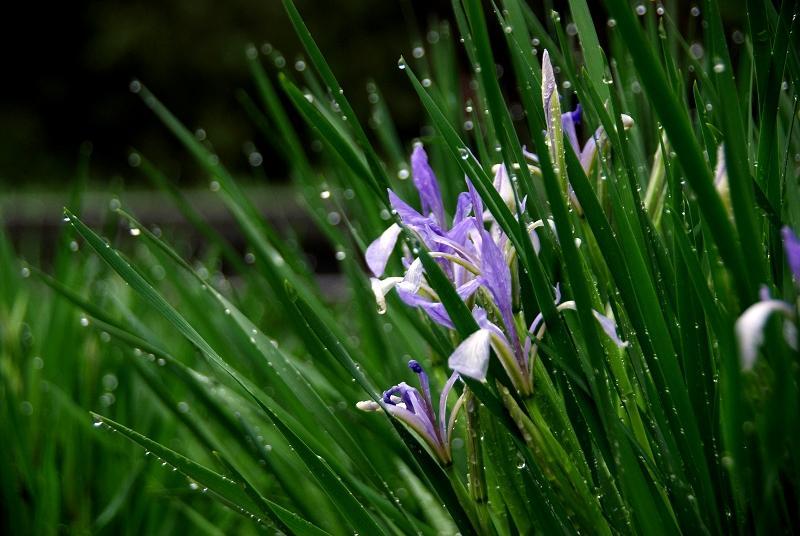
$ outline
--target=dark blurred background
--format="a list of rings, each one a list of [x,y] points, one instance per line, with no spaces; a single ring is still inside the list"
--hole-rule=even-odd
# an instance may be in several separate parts
[[[6,3],[0,32],[3,80],[0,86],[0,184],[2,191],[45,188],[65,189],[73,177],[81,142],[90,141],[93,147],[91,164],[93,181],[103,183],[124,172],[126,185],[144,185],[125,168],[129,147],[135,147],[167,169],[186,170],[190,159],[138,98],[127,90],[132,79],[139,78],[191,129],[204,129],[224,162],[236,172],[248,166],[243,144],[259,137],[235,96],[238,88],[254,93],[243,51],[249,42],[261,47],[267,42],[282,53],[290,69],[301,51],[279,0],[169,0],[111,1],[87,0],[75,2],[40,3],[22,2]],[[425,28],[430,19],[449,15],[449,0],[422,1],[298,0],[297,5],[354,103],[364,109],[367,79],[374,78],[386,97],[403,133],[419,128],[420,111],[403,75],[395,68],[399,54],[411,52],[410,28]],[[190,185],[198,180],[197,174],[183,173],[181,185]],[[269,177],[280,179],[281,169],[272,170]]]
[[[247,117],[235,95],[241,88],[255,95],[243,52],[249,43],[278,50],[291,70],[301,50],[279,0],[136,0],[81,0],[74,2],[7,2],[0,23],[0,193],[32,189],[65,189],[73,176],[82,142],[92,142],[91,177],[98,187],[124,172],[126,186],[144,186],[138,174],[128,172],[126,162],[129,149],[135,147],[186,186],[199,185],[188,155],[137,97],[127,90],[132,79],[138,78],[192,130],[203,129],[224,163],[236,173],[248,171],[246,144],[251,140],[264,150],[252,121]],[[298,7],[361,118],[365,118],[367,80],[374,79],[384,95],[404,140],[417,136],[424,117],[405,76],[395,67],[399,55],[410,55],[415,37],[423,36],[431,21],[450,18],[450,0],[295,0]],[[695,1],[662,0],[677,19],[689,19]],[[552,7],[567,14],[567,0],[539,0],[530,4],[542,16]],[[744,0],[721,2],[725,19],[738,19]],[[604,10],[600,2],[589,0],[602,37],[605,29]],[[270,179],[280,181],[285,172],[267,158],[265,163]],[[661,1],[630,0],[651,10]]]

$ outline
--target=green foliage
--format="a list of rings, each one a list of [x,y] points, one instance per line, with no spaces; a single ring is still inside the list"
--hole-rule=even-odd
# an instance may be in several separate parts
[[[451,214],[466,174],[513,251],[514,320],[523,331],[540,312],[544,327],[531,360],[533,393],[521,391],[494,354],[485,379],[462,376],[448,409],[464,412],[454,425],[451,463],[445,463],[393,414],[380,389],[412,378],[404,365],[411,357],[426,366],[437,396],[450,373],[446,358],[480,326],[423,240],[408,226],[400,239],[422,263],[427,283],[454,323],[450,331],[390,295],[386,314],[377,311],[362,260],[367,245],[391,223],[386,187],[412,200],[408,164],[378,87],[368,87],[371,133],[363,126],[292,0],[283,3],[310,62],[303,74],[266,71],[254,47],[245,55],[260,94],[241,98],[244,107],[275,143],[314,222],[335,247],[348,298],[332,303],[314,278],[305,254],[268,224],[219,159],[141,84],[137,93],[203,168],[255,255],[246,263],[215,229],[210,227],[155,165],[137,154],[140,169],[200,231],[211,246],[206,258],[195,259],[115,205],[101,234],[82,221],[77,200],[69,205],[51,276],[17,262],[6,239],[0,243],[0,369],[3,431],[13,444],[0,455],[4,520],[22,532],[54,532],[60,523],[76,531],[170,532],[186,521],[199,531],[358,534],[674,533],[680,531],[720,534],[785,531],[798,524],[800,428],[797,351],[788,332],[797,322],[797,284],[786,264],[780,227],[800,228],[796,118],[800,63],[793,37],[796,3],[748,2],[748,31],[731,37],[713,0],[702,5],[703,34],[689,47],[679,31],[684,15],[666,7],[607,0],[608,28],[598,33],[586,0],[570,0],[571,14],[540,14],[516,0],[489,6],[479,0],[452,1],[459,40],[445,23],[431,28],[426,49],[398,62],[431,122],[423,140]],[[745,367],[737,319],[755,303],[762,287],[791,311],[785,325],[769,321],[755,367]],[[581,141],[599,131],[597,158],[587,162],[570,149],[557,115],[576,101],[582,103]],[[544,106],[540,44],[546,44],[563,99]],[[614,345],[598,327],[597,311],[611,316],[627,345]],[[510,169],[511,204],[493,183],[494,164]],[[456,65],[466,57],[470,68],[469,90],[462,87]],[[277,87],[305,124],[292,125]],[[573,307],[553,303],[556,282]],[[324,148],[314,159],[304,147],[310,138]],[[539,156],[533,166],[523,152],[523,143]],[[401,262],[392,257],[388,273],[401,273]],[[222,261],[233,267],[237,280],[223,274]],[[495,58],[509,58],[502,79]],[[504,97],[509,77],[517,90]],[[530,228],[541,228],[535,247]],[[505,39],[489,40],[497,28]]]

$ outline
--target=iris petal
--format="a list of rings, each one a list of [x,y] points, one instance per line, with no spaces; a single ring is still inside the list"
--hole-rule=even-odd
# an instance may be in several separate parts
[[[384,272],[389,258],[395,247],[397,240],[402,229],[399,225],[395,223],[388,228],[375,240],[370,244],[365,253],[365,258],[367,265],[375,277],[380,277]]]
[[[741,365],[744,370],[751,370],[757,357],[758,351],[764,339],[764,328],[770,316],[775,313],[780,313],[789,318],[793,318],[795,312],[788,303],[778,300],[771,299],[757,302],[749,307],[737,320],[735,324],[735,331],[739,347]],[[797,346],[796,334],[785,330],[783,334],[788,335],[787,342],[792,346]]]
[[[448,367],[460,374],[481,381],[485,380],[488,370],[490,354],[490,340],[491,332],[487,329],[480,329],[468,337],[458,346],[448,360]]]

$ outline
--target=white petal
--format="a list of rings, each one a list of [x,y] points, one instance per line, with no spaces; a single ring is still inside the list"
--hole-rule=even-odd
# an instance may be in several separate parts
[[[463,376],[469,377],[481,381],[485,380],[489,365],[490,351],[490,336],[491,332],[487,329],[480,329],[465,339],[455,350],[448,360],[448,366]]]
[[[623,125],[623,129],[627,130],[631,129],[634,125],[635,123],[632,117],[626,114],[620,114]]]
[[[381,410],[381,408],[379,404],[371,400],[366,401],[360,401],[356,403],[356,406],[359,410],[372,412]]]
[[[404,278],[398,283],[398,287],[402,287],[402,289],[411,293],[416,293],[419,289],[422,281],[423,267],[420,259],[416,258],[409,267]]]
[[[403,278],[399,277],[390,277],[383,280],[375,278],[370,278],[371,286],[377,305],[379,314],[384,314],[387,310],[385,296],[394,286],[403,281]]]
[[[375,240],[370,244],[365,253],[365,259],[368,266],[376,277],[380,277],[384,271],[389,258],[394,249],[399,235],[402,229],[396,222],[389,227]]]
[[[748,308],[737,320],[735,324],[735,331],[739,347],[742,368],[747,371],[752,368],[757,357],[758,350],[763,342],[764,336],[763,330],[768,319],[773,313],[780,312],[789,318],[793,318],[794,312],[790,305],[780,300],[768,300],[757,302]],[[796,333],[793,341],[790,334],[787,343],[796,345]]]

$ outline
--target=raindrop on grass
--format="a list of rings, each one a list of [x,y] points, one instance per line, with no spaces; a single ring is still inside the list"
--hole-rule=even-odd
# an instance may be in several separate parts
[[[635,10],[637,14],[637,15],[642,16],[646,14],[647,10],[646,6],[644,4],[640,4],[636,6]]]

